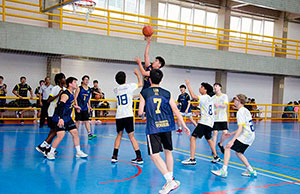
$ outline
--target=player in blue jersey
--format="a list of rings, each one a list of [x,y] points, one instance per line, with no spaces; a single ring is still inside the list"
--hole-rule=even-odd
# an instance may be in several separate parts
[[[79,130],[80,123],[83,122],[88,133],[88,139],[90,140],[96,137],[91,131],[91,129],[89,121],[89,113],[91,109],[90,103],[91,93],[92,95],[90,87],[88,86],[89,82],[89,76],[85,75],[82,78],[82,82],[81,86],[78,87],[75,93],[75,105],[79,106],[81,108],[79,112],[77,111],[76,110],[75,115],[76,125]]]
[[[144,55],[145,64],[144,68],[141,63],[138,64],[142,75],[144,76],[144,84],[142,90],[143,90],[150,87],[151,85],[149,78],[150,76],[150,71],[153,69],[159,69],[165,66],[165,61],[161,56],[157,56],[152,64],[150,63],[149,54],[150,47],[151,43],[151,37],[146,37],[147,44],[146,47]]]
[[[66,80],[67,90],[63,91],[60,97],[52,119],[53,121],[53,126],[55,126],[55,129],[57,133],[57,137],[56,138],[53,142],[50,152],[47,154],[47,158],[51,160],[55,160],[55,151],[58,146],[64,137],[65,133],[65,131],[69,131],[70,133],[73,137],[73,142],[76,149],[76,157],[87,158],[85,157],[89,156],[82,151],[81,152],[78,131],[74,122],[71,116],[73,109],[80,110],[79,106],[74,105],[74,97],[73,93],[76,88],[78,87],[77,83],[77,79],[73,77],[70,77]]]
[[[170,92],[160,87],[159,85],[162,79],[163,73],[159,69],[155,69],[150,71],[150,79],[151,87],[143,90],[140,95],[139,115],[142,115],[145,109],[147,117],[146,132],[147,137],[148,153],[150,155],[151,159],[162,174],[167,182],[159,192],[162,194],[166,194],[175,189],[179,187],[180,182],[175,180],[173,176],[173,159],[172,152],[173,148],[172,143],[172,131],[175,130],[175,123],[173,113],[175,114],[182,125],[187,135],[190,135],[190,131],[187,127],[177,107],[175,102],[171,96]],[[165,151],[165,162],[160,156],[160,152]]]
[[[180,112],[183,117],[188,117],[191,122],[192,122],[194,126],[197,126],[197,123],[194,121],[191,109],[191,102],[190,97],[188,93],[186,93],[186,86],[184,85],[180,85],[180,90],[181,94],[179,95],[177,100],[178,106],[178,108]],[[182,134],[182,128],[180,123],[178,121],[178,130],[176,132],[180,134],[181,132]]]

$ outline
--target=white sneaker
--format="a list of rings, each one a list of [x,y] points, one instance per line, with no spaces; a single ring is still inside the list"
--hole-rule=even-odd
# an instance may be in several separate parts
[[[189,159],[182,161],[181,163],[185,165],[196,165],[196,160],[194,159],[189,158]]]
[[[47,159],[51,160],[55,160],[55,153],[49,152],[48,151],[47,158]]]
[[[76,153],[76,157],[77,157],[80,158],[78,157],[83,158],[87,158],[88,156],[88,154],[87,154],[80,150],[80,151]]]
[[[253,177],[257,177],[257,173],[254,169],[251,173],[249,170],[247,170],[241,174],[243,175],[241,176]]]
[[[225,178],[227,177],[228,173],[228,172],[223,170],[223,168],[219,169],[221,170],[211,171],[214,175],[219,176]]]
[[[180,186],[180,182],[176,180],[173,180],[169,182],[164,185],[162,190],[159,191],[160,194],[167,194],[176,189]]]

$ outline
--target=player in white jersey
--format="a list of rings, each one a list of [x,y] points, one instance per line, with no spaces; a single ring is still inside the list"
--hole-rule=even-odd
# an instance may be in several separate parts
[[[215,112],[215,120],[213,128],[213,138],[214,146],[216,146],[218,131],[222,131],[222,135],[219,143],[218,144],[219,147],[222,153],[224,154],[224,149],[223,144],[225,136],[228,132],[228,122],[227,111],[228,101],[228,97],[225,93],[224,95],[221,91],[222,87],[223,86],[219,83],[215,83],[214,86],[215,95],[212,98],[214,104]]]
[[[191,145],[190,146],[190,158],[186,160],[182,161],[182,164],[187,165],[195,165],[196,163],[195,155],[196,147],[196,142],[197,138],[201,139],[204,135],[212,151],[213,155],[213,159],[211,162],[215,163],[220,161],[220,159],[216,152],[216,150],[214,144],[212,140],[212,134],[214,122],[214,105],[211,96],[215,95],[214,94],[213,92],[213,88],[210,84],[206,83],[201,83],[201,87],[199,89],[201,96],[199,96],[195,95],[191,88],[189,81],[190,80],[186,80],[186,84],[190,93],[191,97],[196,100],[200,100],[199,105],[200,103],[201,117],[197,126],[194,130],[191,136],[190,141]]]
[[[245,95],[241,94],[238,94],[234,99],[234,105],[238,110],[237,115],[237,119],[238,129],[235,131],[231,133],[226,134],[225,137],[229,138],[230,137],[234,135],[234,136],[228,143],[225,147],[224,162],[223,166],[220,170],[212,171],[212,173],[218,176],[225,177],[227,177],[227,170],[230,157],[230,149],[234,150],[239,159],[243,162],[247,169],[246,171],[241,174],[244,176],[257,176],[257,174],[255,170],[251,167],[247,159],[244,155],[244,153],[248,147],[252,144],[255,138],[255,130],[253,125],[252,118],[251,114],[248,109],[245,108],[244,105],[245,104],[247,99]]]
[[[43,154],[45,156],[47,156],[47,154],[50,150],[50,147],[53,140],[56,135],[56,133],[55,126],[53,126],[52,117],[54,114],[55,109],[57,105],[58,100],[61,93],[63,92],[66,81],[65,75],[62,73],[60,73],[55,75],[55,80],[56,86],[52,88],[51,92],[47,101],[51,104],[49,105],[48,110],[48,116],[47,120],[48,126],[50,129],[50,131],[47,138],[43,143],[36,147],[36,150]]]
[[[116,74],[115,79],[119,86],[113,90],[117,98],[117,107],[116,118],[117,136],[115,140],[114,147],[113,155],[111,161],[112,163],[116,163],[118,161],[117,156],[118,158],[118,151],[120,146],[121,140],[123,134],[123,130],[125,129],[131,142],[136,154],[136,158],[131,160],[131,162],[139,164],[143,164],[143,161],[139,147],[139,146],[134,136],[134,127],[133,110],[132,108],[134,91],[139,88],[143,86],[139,73],[137,69],[135,69],[134,73],[137,77],[139,83],[132,83],[126,84],[126,74],[121,71]],[[136,59],[138,63],[142,63],[140,59]]]

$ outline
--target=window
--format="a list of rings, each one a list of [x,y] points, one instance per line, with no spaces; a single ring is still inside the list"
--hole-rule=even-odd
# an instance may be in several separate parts
[[[238,17],[231,16],[230,27],[231,30],[236,31],[241,31],[241,19],[242,18]],[[230,34],[231,36],[235,36],[239,37],[240,35],[240,33],[232,32]]]
[[[167,12],[166,6],[167,7],[165,3],[159,3],[158,10],[159,14],[158,12],[158,18],[163,19],[167,19],[167,18],[166,16]],[[158,23],[160,25],[164,25],[165,27],[166,23],[167,22],[159,20]]]
[[[253,20],[253,34],[257,34],[262,35],[263,33],[263,24],[262,20]],[[262,40],[262,37],[260,36],[254,36],[251,38],[255,39]]]
[[[274,34],[274,22],[268,21],[264,21],[264,35],[269,36],[273,36]],[[264,37],[264,40],[268,41],[272,41],[272,38],[268,38]]]
[[[167,18],[168,20],[179,21],[180,7],[180,6],[173,4],[168,4],[168,13]],[[169,22],[168,21],[168,26],[174,27],[178,27],[178,24],[177,23]]]
[[[207,12],[206,22],[206,26],[213,27],[217,28],[217,21],[218,17],[217,13],[209,12]],[[217,33],[217,30],[213,29],[208,29],[205,31],[213,33]]]
[[[138,4],[137,0],[125,0],[125,12],[134,14],[138,14]],[[138,17],[131,16],[125,15],[124,18],[127,19],[137,21],[138,19]]]
[[[197,9],[195,9],[194,12],[194,19],[193,23],[196,25],[205,25],[205,11]],[[206,31],[202,28],[198,27],[194,27],[194,30],[202,31]]]
[[[241,30],[242,32],[251,33],[252,31],[252,27],[251,29],[252,25],[252,19],[248,18],[246,18],[242,17],[242,21]],[[241,37],[246,37],[246,34],[241,34]]]
[[[181,9],[181,17],[180,21],[186,23],[191,24],[192,22],[192,9],[183,7]],[[193,29],[191,28],[193,27],[188,25],[187,28],[189,29]],[[181,28],[185,29],[185,25],[181,25]]]

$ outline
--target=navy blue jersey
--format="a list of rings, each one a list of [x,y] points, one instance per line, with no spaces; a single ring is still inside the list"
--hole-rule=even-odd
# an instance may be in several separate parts
[[[27,84],[20,84],[22,83],[18,84],[14,87],[14,89],[12,90],[17,91],[18,94],[23,97],[27,97],[28,90],[29,91],[31,91],[32,90],[30,86]]]
[[[91,90],[88,86],[88,89],[86,90],[81,86],[79,87],[80,91],[78,95],[77,100],[78,106],[82,107],[81,108],[81,111],[87,111],[88,109],[88,105],[87,105],[91,95]]]
[[[145,100],[145,110],[147,119],[146,132],[147,135],[152,134],[167,132],[174,130],[175,130],[175,123],[173,113],[171,107],[169,103],[171,97],[170,92],[166,90],[159,87],[151,87],[142,91],[141,94]]]
[[[74,96],[69,90],[65,90],[61,95],[59,98],[58,103],[60,103],[61,96],[63,95],[64,95],[64,94],[68,96],[68,99],[65,104],[63,108],[63,113],[62,120],[63,118],[64,122],[68,122],[72,120],[71,114],[72,114],[74,102]],[[57,113],[58,109],[59,108],[56,108],[53,116],[53,120],[54,122],[58,122],[59,120],[58,111]]]
[[[5,97],[6,95],[5,91],[3,91],[7,88],[6,84],[2,84],[4,85],[0,86],[0,96]],[[0,103],[6,103],[6,99],[0,99]]]
[[[151,85],[149,78],[151,77],[145,76],[144,79],[144,84],[142,90],[143,90],[150,87]],[[145,71],[146,71],[150,72],[152,69],[152,65],[151,65],[147,67]]]
[[[178,100],[177,101],[180,105],[180,112],[184,113],[186,111],[188,104],[189,100],[190,102],[190,98],[189,94],[185,93],[184,94],[180,94],[178,97]],[[191,113],[191,107],[189,107],[188,112],[189,113]]]

